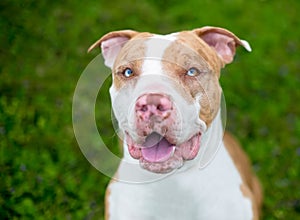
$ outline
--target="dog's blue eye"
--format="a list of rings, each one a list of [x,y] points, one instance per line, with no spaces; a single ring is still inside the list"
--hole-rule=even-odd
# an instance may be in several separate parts
[[[189,76],[192,76],[193,77],[198,75],[199,73],[199,71],[195,68],[190,68],[187,72],[186,74]]]
[[[132,76],[133,74],[133,72],[130,68],[126,68],[123,73],[126,78],[127,76],[127,78]]]

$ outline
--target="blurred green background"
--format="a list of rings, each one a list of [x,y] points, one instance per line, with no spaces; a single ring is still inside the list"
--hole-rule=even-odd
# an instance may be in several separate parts
[[[72,123],[72,101],[73,93],[80,75],[87,65],[99,52],[86,53],[87,48],[102,35],[110,31],[129,28],[141,31],[148,31],[162,34],[209,25],[224,27],[250,42],[254,52],[248,53],[239,48],[234,62],[223,70],[221,82],[225,93],[228,117],[227,128],[236,135],[253,161],[253,167],[262,182],[265,196],[263,211],[263,219],[300,219],[300,59],[300,21],[299,17],[300,5],[299,0],[251,0],[184,0],[140,1],[136,0],[94,1],[63,1],[1,0],[0,5],[0,133],[0,219],[102,219],[104,191],[109,179],[91,166],[81,153],[73,134]],[[116,138],[112,129],[109,104],[98,107],[107,114],[97,116],[99,129],[108,145],[116,149]],[[104,91],[100,98],[108,102],[108,94]]]

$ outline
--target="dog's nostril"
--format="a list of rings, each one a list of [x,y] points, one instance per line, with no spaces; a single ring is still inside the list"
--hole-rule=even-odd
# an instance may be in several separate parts
[[[163,105],[159,104],[157,107],[157,110],[161,111],[165,111],[165,109]]]
[[[142,105],[140,110],[143,112],[146,112],[148,109],[147,105]]]

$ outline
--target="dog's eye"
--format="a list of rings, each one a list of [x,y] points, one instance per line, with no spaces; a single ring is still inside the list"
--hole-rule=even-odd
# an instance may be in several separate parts
[[[187,75],[193,77],[199,75],[199,71],[195,68],[190,68],[186,73]]]
[[[123,75],[127,78],[132,76],[133,75],[133,71],[129,68],[127,68],[123,71]]]

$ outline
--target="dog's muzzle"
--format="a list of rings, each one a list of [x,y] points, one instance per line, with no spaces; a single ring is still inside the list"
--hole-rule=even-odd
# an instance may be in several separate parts
[[[139,159],[142,167],[150,171],[158,173],[166,173],[182,166],[184,161],[193,159],[197,156],[200,146],[200,141],[201,133],[199,132],[191,136],[188,140],[181,143],[178,141],[182,131],[181,126],[180,117],[178,117],[178,111],[171,100],[171,98],[166,95],[151,93],[149,94],[144,94],[137,99],[135,105],[135,132],[141,139],[134,140],[128,132],[126,132],[126,142],[128,145],[128,150],[131,156],[136,159]]]

